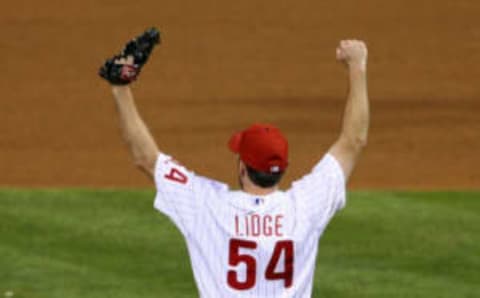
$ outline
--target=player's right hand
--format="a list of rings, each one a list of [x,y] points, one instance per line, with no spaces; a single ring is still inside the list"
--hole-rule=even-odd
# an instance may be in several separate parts
[[[359,67],[364,70],[366,67],[367,62],[368,52],[365,42],[358,40],[342,40],[338,46],[336,50],[336,57],[338,61],[344,62],[347,66],[352,67]]]

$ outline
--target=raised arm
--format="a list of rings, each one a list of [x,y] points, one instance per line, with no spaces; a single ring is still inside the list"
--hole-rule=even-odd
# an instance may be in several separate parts
[[[336,55],[338,60],[342,62],[347,66],[349,78],[349,92],[343,119],[343,124],[340,136],[329,151],[337,160],[340,164],[347,180],[350,176],[361,152],[367,142],[369,123],[369,107],[367,89],[367,49],[364,42],[356,40],[346,40],[341,42],[337,49]]]
[[[152,136],[137,110],[133,96],[128,84],[135,81],[143,67],[147,62],[152,51],[155,46],[160,43],[160,32],[155,28],[151,28],[127,43],[122,51],[117,55],[107,60],[99,71],[99,75],[104,79],[111,84],[116,105],[120,120],[120,125],[123,137],[129,148],[133,157],[134,163],[152,179],[154,175],[155,165],[159,152],[158,148]]]
[[[156,160],[159,154],[159,150],[156,143],[149,130],[142,119],[137,110],[131,90],[128,86],[111,86],[120,120],[120,125],[123,138],[128,146],[133,157],[134,164],[140,169],[146,173],[149,177],[153,178]]]

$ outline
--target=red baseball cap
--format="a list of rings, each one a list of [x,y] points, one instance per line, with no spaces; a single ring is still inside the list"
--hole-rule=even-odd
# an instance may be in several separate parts
[[[231,151],[235,153],[239,154],[241,160],[247,165],[255,170],[267,173],[279,173],[284,171],[288,165],[288,142],[279,129],[269,124],[254,124],[245,130],[233,134],[228,144]]]

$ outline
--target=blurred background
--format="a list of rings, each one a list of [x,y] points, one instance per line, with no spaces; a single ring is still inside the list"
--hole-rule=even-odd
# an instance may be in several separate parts
[[[110,87],[96,75],[104,60],[121,50],[126,41],[154,25],[163,32],[163,41],[132,87],[140,110],[162,149],[196,172],[236,186],[236,158],[225,146],[231,134],[256,122],[270,122],[280,127],[290,140],[290,165],[283,187],[308,172],[338,137],[347,91],[347,73],[335,60],[335,48],[342,38],[364,39],[369,47],[369,86],[372,116],[369,143],[349,184],[348,207],[337,215],[320,243],[312,297],[336,298],[477,297],[480,292],[480,216],[480,183],[480,1],[476,0],[349,0],[241,1],[87,0],[3,1],[0,16],[1,97],[0,108],[0,297],[20,298],[197,297],[186,248],[180,233],[168,219],[152,210],[153,184],[134,167],[121,135]]]
[[[307,172],[330,146],[338,134],[346,95],[347,80],[344,68],[335,62],[335,48],[340,39],[351,38],[365,39],[369,47],[369,84],[372,114],[369,144],[351,183],[352,188],[417,189],[480,189],[480,108],[478,80],[480,76],[480,28],[478,21],[480,2],[475,0],[335,1],[298,0],[294,1],[185,1],[122,0],[46,1],[18,0],[4,3],[0,12],[0,54],[2,65],[0,116],[0,185],[22,187],[64,186],[83,187],[143,187],[152,185],[133,165],[119,134],[118,123],[109,86],[97,77],[97,70],[106,58],[120,50],[126,41],[152,25],[163,31],[163,45],[155,50],[152,58],[133,88],[141,112],[163,151],[172,155],[197,173],[235,184],[235,157],[227,151],[226,143],[230,135],[254,122],[271,122],[284,130],[291,143],[291,164],[285,184]]]

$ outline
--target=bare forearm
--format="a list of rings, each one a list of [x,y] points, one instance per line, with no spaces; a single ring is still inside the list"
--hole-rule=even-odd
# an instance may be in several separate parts
[[[365,66],[361,65],[350,65],[349,70],[349,93],[343,120],[343,124],[341,136],[343,138],[353,146],[362,147],[366,144],[368,135],[369,121],[369,107],[367,89],[367,78]]]
[[[123,137],[129,148],[134,159],[135,164],[151,176],[152,176],[154,172],[155,162],[159,151],[154,139],[138,112],[130,88],[126,86],[113,86],[112,90],[120,120],[120,125]]]

